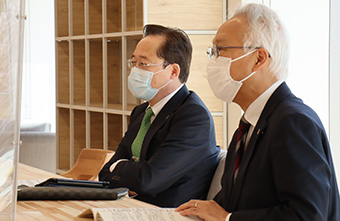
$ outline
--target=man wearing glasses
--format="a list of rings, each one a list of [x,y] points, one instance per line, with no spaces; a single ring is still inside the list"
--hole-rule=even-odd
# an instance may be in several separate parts
[[[147,102],[135,107],[131,114],[129,127],[112,159],[104,166],[99,175],[99,180],[111,181],[111,187],[126,187],[137,194],[137,199],[163,207],[176,207],[190,199],[204,199],[210,186],[211,180],[218,162],[219,149],[216,145],[213,119],[208,110],[196,93],[188,90],[185,84],[188,78],[192,53],[192,47],[188,36],[181,30],[155,25],[145,25],[144,30],[144,36],[138,44],[131,58],[128,62],[131,72],[128,78],[128,88],[134,96]]]
[[[293,95],[284,80],[287,76],[288,43],[285,31],[276,13],[264,5],[258,4],[250,4],[242,7],[236,11],[235,15],[220,27],[213,41],[214,47],[208,50],[210,60],[207,69],[209,83],[216,96],[228,103],[233,102],[237,103],[244,112],[238,129],[235,133],[229,147],[222,182],[222,188],[213,201],[192,200],[176,209],[183,215],[196,215],[204,220],[243,221],[340,221],[339,193],[330,149],[326,133],[321,122],[316,113],[299,99]]]

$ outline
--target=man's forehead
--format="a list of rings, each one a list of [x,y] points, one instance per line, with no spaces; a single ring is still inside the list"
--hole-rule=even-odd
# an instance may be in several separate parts
[[[135,50],[132,56],[133,57],[140,59],[150,60],[151,59],[156,56],[157,56],[157,51],[161,44],[164,40],[164,36],[149,35],[141,39],[137,45]]]
[[[241,15],[233,17],[221,25],[214,39],[213,38],[213,43],[217,45],[224,44],[228,42],[240,41],[242,42],[247,26],[247,21],[243,15]]]

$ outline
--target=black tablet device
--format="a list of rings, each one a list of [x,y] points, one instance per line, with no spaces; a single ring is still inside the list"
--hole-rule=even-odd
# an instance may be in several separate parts
[[[120,198],[128,194],[128,188],[115,188],[111,189],[107,188],[97,188],[87,187],[71,186],[73,187],[67,186],[38,186],[36,187],[22,187],[18,188],[17,193],[17,199],[20,200],[115,200]]]
[[[97,188],[104,188],[108,189],[109,187],[110,182],[106,181],[98,181],[78,180],[71,179],[53,178],[49,178],[47,180],[35,185],[37,187],[44,187],[48,186],[59,187],[57,186],[64,187],[78,187]]]

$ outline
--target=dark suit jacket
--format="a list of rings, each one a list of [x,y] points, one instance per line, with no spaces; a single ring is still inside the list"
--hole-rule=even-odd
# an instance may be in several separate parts
[[[233,171],[235,163],[235,148],[236,136],[231,142],[227,157],[225,170],[222,180],[222,189],[214,199],[228,212],[232,212],[231,221],[243,221],[247,220],[256,221],[279,221],[283,220],[290,221],[340,221],[340,213],[339,195],[330,149],[325,131],[320,120],[315,112],[292,94],[284,82],[272,95],[265,106],[247,146],[239,170],[238,175],[233,185]]]
[[[134,108],[131,114],[130,124],[126,133],[121,141],[115,154],[109,162],[104,166],[99,175],[100,180],[111,181],[111,188],[120,187],[128,187],[129,189],[138,193],[137,199],[163,207],[176,207],[192,198],[201,199],[205,199],[215,169],[218,163],[218,157],[219,149],[216,145],[213,119],[209,111],[199,97],[193,92],[189,92],[185,84],[167,103],[158,114],[151,125],[145,137],[141,151],[140,162],[132,162],[131,145],[140,127],[148,103],[144,103]],[[129,159],[129,161],[120,162],[111,174],[109,167],[119,159]]]

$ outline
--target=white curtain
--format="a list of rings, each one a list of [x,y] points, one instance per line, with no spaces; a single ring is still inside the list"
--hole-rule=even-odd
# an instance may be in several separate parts
[[[22,57],[22,44],[23,10],[23,0],[0,0],[0,169],[0,220],[15,220],[16,190],[16,168],[18,156],[19,130],[20,116],[21,81]]]

